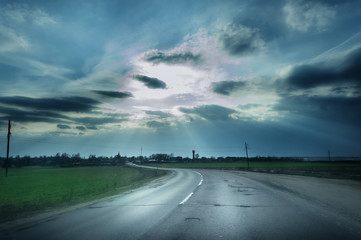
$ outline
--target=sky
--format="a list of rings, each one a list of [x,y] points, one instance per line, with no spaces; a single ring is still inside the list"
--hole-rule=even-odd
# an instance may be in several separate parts
[[[166,153],[191,158],[193,149],[201,157],[245,156],[245,141],[249,145],[249,156],[327,156],[329,150],[332,156],[361,156],[361,2],[354,0],[321,0],[317,1],[295,0],[249,0],[131,1],[34,0],[30,1],[2,0],[0,4],[0,156],[6,156],[8,119],[11,123],[10,156],[23,155],[39,156],[59,153],[113,156],[118,153],[129,156],[149,155],[155,153]]]

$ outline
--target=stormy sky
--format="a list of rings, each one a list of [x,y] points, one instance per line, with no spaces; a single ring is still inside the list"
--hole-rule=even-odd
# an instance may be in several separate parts
[[[193,149],[201,156],[245,156],[244,142],[248,143],[250,156],[327,156],[328,149],[333,156],[361,156],[361,2],[356,0],[309,1],[303,0],[268,1],[264,0],[145,1],[100,1],[36,0],[30,1],[2,0],[0,7],[0,157],[6,153],[7,121],[12,120],[10,155],[53,155],[58,152],[79,153],[84,156],[91,154],[112,156],[118,153],[129,156],[148,155],[155,153],[165,153],[189,157]]]

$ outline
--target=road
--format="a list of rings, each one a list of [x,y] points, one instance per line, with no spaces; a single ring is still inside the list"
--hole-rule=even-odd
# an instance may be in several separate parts
[[[268,178],[256,175],[226,171],[214,170],[187,170],[179,169],[174,171],[169,175],[157,180],[148,185],[129,193],[110,198],[70,211],[2,231],[0,235],[0,239],[153,239],[303,239],[361,239],[361,223],[351,215],[344,214],[330,206],[323,205],[309,197],[305,197],[277,184],[272,184]],[[355,193],[358,198],[361,188]],[[305,182],[313,181],[306,178]]]

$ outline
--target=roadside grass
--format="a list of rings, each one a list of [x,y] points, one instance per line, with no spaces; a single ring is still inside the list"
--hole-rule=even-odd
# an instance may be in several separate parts
[[[150,169],[125,167],[90,167],[68,168],[50,168],[35,167],[31,168],[9,169],[9,174],[6,178],[4,173],[0,175],[0,222],[11,220],[31,215],[35,213],[51,210],[55,208],[69,206],[75,204],[89,201],[108,196],[114,195],[140,186],[149,181],[166,174],[166,171],[158,171]]]
[[[276,173],[291,174],[333,178],[343,178],[348,179],[361,180],[361,162],[254,162],[250,161],[248,170],[247,162],[226,162],[182,163],[171,163],[149,164],[146,165],[163,168],[171,168],[216,169],[243,170],[251,171],[255,172]]]
[[[324,162],[326,163],[320,162],[250,162],[250,168],[289,168],[312,167],[353,167],[351,166],[357,167],[361,167],[361,163],[351,163],[329,162]],[[213,168],[217,169],[224,168],[247,168],[247,162],[208,162],[200,163],[194,162],[196,163],[171,163],[149,164],[145,164],[148,166],[168,168]]]

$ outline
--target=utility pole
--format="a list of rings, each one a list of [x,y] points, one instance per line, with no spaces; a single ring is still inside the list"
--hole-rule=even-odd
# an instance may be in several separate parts
[[[10,164],[9,159],[9,151],[10,139],[11,131],[10,133],[11,125],[11,120],[9,120],[8,123],[8,128],[7,143],[7,151],[6,164],[5,162],[6,168],[6,178],[8,175],[8,168]]]
[[[248,147],[246,142],[245,141],[245,146],[247,161],[247,169],[249,169],[249,164],[248,151]]]
[[[193,158],[192,157],[193,161],[194,163],[195,157],[195,150],[192,150]]]
[[[328,150],[328,160],[331,161],[330,150]]]

